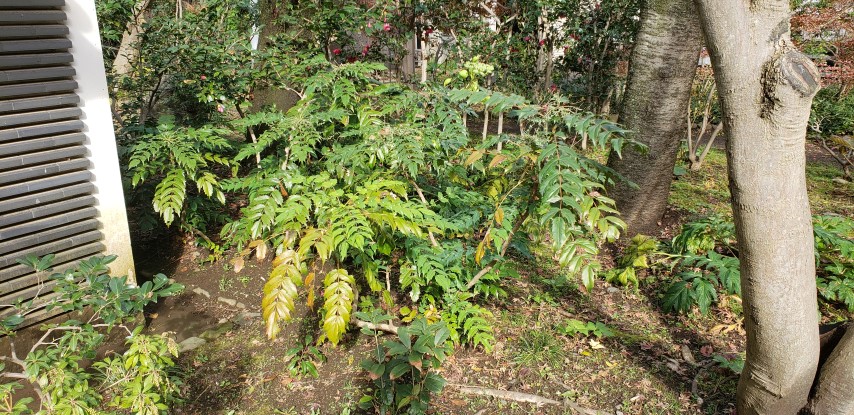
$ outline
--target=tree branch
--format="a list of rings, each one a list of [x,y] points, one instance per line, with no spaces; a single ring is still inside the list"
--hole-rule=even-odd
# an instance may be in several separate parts
[[[529,214],[528,210],[525,210],[519,217],[514,225],[507,238],[502,245],[500,255],[491,261],[487,266],[477,273],[471,281],[467,284],[466,290],[469,290],[477,284],[481,278],[493,269],[500,259],[504,257],[513,237]]]
[[[420,200],[425,206],[429,206],[421,188],[417,185],[415,181],[410,179],[410,183],[412,184],[418,195]],[[439,245],[432,232],[428,230],[428,236],[433,247],[438,247]]]
[[[257,144],[257,137],[253,129],[250,125],[247,129],[253,144]],[[239,104],[235,105],[238,114],[242,119],[246,117]],[[261,157],[260,152],[256,152],[255,155],[256,161],[256,165],[260,168]]]

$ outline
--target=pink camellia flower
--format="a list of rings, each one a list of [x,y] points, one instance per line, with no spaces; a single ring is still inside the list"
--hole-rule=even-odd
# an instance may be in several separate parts
[[[225,110],[225,106],[222,104],[218,104],[217,106],[217,110],[219,113],[223,113]]]
[[[387,23],[384,23],[383,26],[383,30],[387,32],[391,31],[391,25]]]
[[[530,35],[523,38],[523,39],[525,42],[529,42],[531,39]]]
[[[342,51],[340,50],[342,49],[337,48],[335,49],[333,49],[332,53],[335,55],[340,55]]]
[[[539,46],[543,46],[545,44],[546,40],[544,39],[543,39],[539,41]]]
[[[201,74],[200,79],[204,81],[205,80],[208,78],[204,75],[202,75]]]

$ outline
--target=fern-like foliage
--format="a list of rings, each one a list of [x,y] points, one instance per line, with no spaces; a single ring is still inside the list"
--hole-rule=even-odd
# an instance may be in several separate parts
[[[291,320],[295,307],[295,301],[298,295],[297,287],[303,283],[302,273],[299,268],[300,263],[298,254],[294,250],[289,250],[276,257],[273,264],[274,268],[263,288],[262,309],[262,317],[264,321],[268,338],[274,339],[281,330],[280,324]]]
[[[324,303],[323,310],[325,314],[323,322],[323,328],[326,335],[330,342],[334,345],[338,344],[346,329],[350,319],[350,314],[352,310],[352,306],[355,296],[354,288],[355,282],[354,278],[344,269],[336,269],[329,272],[324,279]]]
[[[435,306],[441,310],[456,307],[447,317],[456,323],[463,343],[488,348],[491,341],[487,312],[475,300],[505,295],[500,281],[513,273],[504,263],[508,249],[527,250],[526,229],[549,234],[562,264],[591,287],[600,265],[594,259],[602,242],[616,239],[624,225],[617,217],[613,201],[604,195],[604,185],[612,176],[607,168],[584,155],[583,147],[603,149],[622,145],[621,130],[614,124],[580,113],[565,101],[557,100],[546,105],[530,104],[522,97],[478,88],[462,90],[430,87],[417,91],[399,85],[378,83],[375,74],[383,66],[359,62],[334,66],[320,57],[296,62],[288,69],[303,99],[285,113],[270,109],[251,114],[228,124],[235,131],[260,131],[255,141],[239,145],[233,162],[254,164],[250,174],[217,182],[204,175],[191,178],[202,192],[220,189],[246,200],[238,218],[222,228],[221,237],[238,247],[241,256],[265,256],[268,245],[276,254],[277,267],[265,288],[264,316],[271,337],[293,311],[301,281],[313,279],[307,271],[332,262],[337,269],[324,276],[323,328],[328,341],[338,343],[346,330],[357,288],[392,300],[389,290],[405,289],[414,309]],[[522,134],[470,135],[462,118],[482,111],[500,112],[525,124]],[[314,293],[309,287],[306,297],[311,305]]]
[[[236,168],[236,164],[228,157],[232,147],[231,143],[225,138],[227,130],[212,128],[179,128],[174,125],[174,119],[165,117],[160,120],[156,133],[141,140],[132,148],[128,168],[132,176],[131,184],[136,187],[150,180],[159,180],[152,198],[152,204],[155,212],[159,213],[167,226],[171,224],[184,213],[188,196],[187,187],[188,183],[195,183],[197,194],[225,203],[225,195],[220,187],[220,180],[213,169],[216,165],[228,168]]]
[[[736,239],[734,224],[717,216],[711,216],[700,220],[683,225],[681,232],[672,240],[672,247],[675,253],[702,254],[714,249],[717,246],[733,247]]]
[[[450,338],[456,344],[465,344],[475,347],[481,347],[487,352],[491,352],[495,342],[494,333],[491,323],[492,313],[480,306],[469,301],[471,294],[463,293],[446,296],[444,300],[445,306],[441,313],[442,320],[446,322],[451,334]]]

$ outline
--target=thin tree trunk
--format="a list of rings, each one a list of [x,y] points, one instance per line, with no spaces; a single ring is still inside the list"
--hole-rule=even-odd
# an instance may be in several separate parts
[[[637,188],[627,183],[618,183],[609,191],[617,203],[617,207],[628,226],[626,236],[654,231],[665,210],[678,148],[686,127],[684,112],[689,102],[692,82],[696,70],[697,60],[702,44],[702,35],[693,3],[689,0],[663,0],[649,3],[643,13],[641,26],[632,56],[629,77],[619,120],[627,129],[633,132],[633,138],[649,146],[649,151],[645,153],[625,147],[621,158],[612,152],[609,158],[609,166],[635,184]]]
[[[259,42],[258,46],[259,50],[264,50],[270,46],[270,39],[275,36],[282,33],[287,29],[277,18],[281,13],[287,13],[285,2],[281,2],[277,0],[258,0],[259,20],[259,24],[261,28],[259,35]],[[253,92],[254,97],[250,111],[251,113],[262,109],[266,106],[275,105],[278,110],[285,112],[292,107],[300,100],[300,95],[291,90],[275,88],[270,86],[260,87]],[[324,49],[328,56],[330,52],[328,45]]]
[[[132,62],[135,61],[138,53],[137,46],[144,18],[143,17],[150,3],[150,0],[139,0],[134,7],[132,13],[131,20],[127,25],[111,68],[114,75],[119,76],[128,74],[132,68]]]
[[[811,61],[792,47],[789,30],[789,0],[695,0],[710,49],[726,132],[730,188],[741,261],[741,279],[747,338],[747,357],[738,388],[738,415],[765,414],[795,414],[805,405],[814,379],[819,357],[819,341],[812,226],[805,179],[805,136],[812,98],[819,88],[819,74]]]

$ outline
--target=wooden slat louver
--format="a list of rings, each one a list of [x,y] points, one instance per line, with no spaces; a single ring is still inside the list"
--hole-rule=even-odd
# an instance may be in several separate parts
[[[74,69],[64,7],[65,0],[0,0],[0,305],[36,297],[45,298],[52,285],[16,260],[25,256],[55,254],[54,266],[56,270],[67,269],[78,260],[104,251],[95,205],[84,134]],[[51,316],[46,312],[31,315],[26,325]]]

